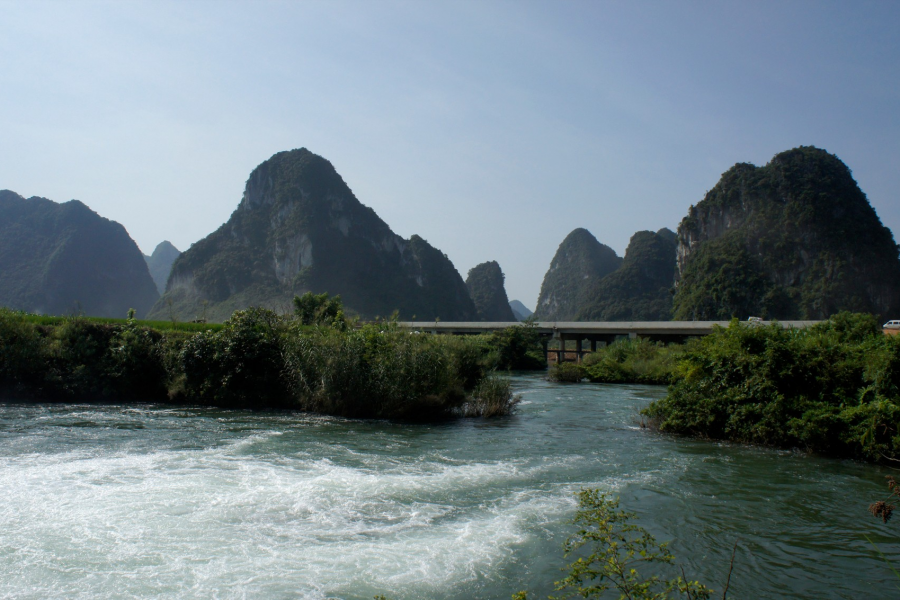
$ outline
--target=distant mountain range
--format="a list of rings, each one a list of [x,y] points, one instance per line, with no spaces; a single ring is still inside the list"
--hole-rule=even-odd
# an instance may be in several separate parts
[[[81,202],[74,200],[60,204],[41,197],[26,198],[4,189],[0,194],[0,306],[44,314],[84,314],[96,316],[124,318],[132,307],[138,316],[144,316],[159,296],[142,254],[123,226],[98,215]]]
[[[509,322],[517,320],[510,306],[504,286],[505,277],[499,265],[495,260],[477,265],[469,271],[466,282],[469,293],[474,302],[479,320],[493,322]]]
[[[533,311],[527,308],[521,301],[517,300],[513,300],[508,303],[517,321],[523,321],[533,315]]]
[[[651,321],[672,320],[672,289],[675,276],[676,260],[676,234],[665,227],[658,232],[640,231],[632,236],[621,267],[598,281],[593,281],[584,298],[584,302],[577,315],[577,320],[602,321]]]
[[[572,231],[561,243],[544,278],[534,314],[538,321],[573,321],[588,301],[590,290],[602,279],[619,268],[623,261],[612,248],[600,243],[587,229],[579,228]]]
[[[815,147],[801,147],[778,154],[764,168],[744,163],[733,166],[680,223],[677,280],[673,306],[675,319],[713,319],[754,316],[782,319],[822,319],[843,310],[900,316],[900,264],[897,245],[890,230],[884,226],[853,178],[850,170],[838,157]]]
[[[768,319],[823,319],[842,310],[873,313],[883,317],[900,316],[900,262],[897,245],[890,230],[884,227],[845,164],[832,154],[814,147],[801,147],[778,154],[764,168],[742,163],[730,168],[699,204],[692,206],[675,234],[667,229],[635,233],[622,260],[584,229],[576,229],[563,240],[545,276],[536,312],[541,320],[717,320],[755,316]]]
[[[166,284],[173,264],[181,253],[177,248],[168,241],[162,241],[154,250],[150,256],[144,255],[144,258],[154,282],[160,295],[165,292]]]
[[[234,310],[258,305],[289,312],[293,295],[308,291],[340,295],[349,312],[368,319],[396,314],[403,319],[458,321],[509,321],[526,319],[531,313],[521,302],[507,300],[502,269],[492,260],[472,268],[465,283],[447,256],[417,235],[401,239],[373,210],[360,203],[329,161],[305,149],[276,153],[251,172],[239,205],[225,224],[181,254],[170,242],[162,242],[150,256],[143,256],[122,225],[101,217],[77,200],[59,204],[44,198],[24,198],[11,191],[0,191],[0,305],[32,312],[124,317],[130,309],[153,318],[226,320]],[[845,164],[835,156],[815,147],[801,147],[778,154],[764,167],[741,163],[733,166],[680,223],[678,230],[640,231],[633,235],[623,258],[581,227],[563,239],[545,275],[533,317],[541,321],[598,320],[608,321],[744,319],[752,315],[769,319],[822,319],[844,309],[900,318],[900,260],[894,236],[881,222]]]

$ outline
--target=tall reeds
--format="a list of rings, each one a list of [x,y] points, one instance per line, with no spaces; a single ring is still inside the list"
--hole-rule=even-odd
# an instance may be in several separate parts
[[[366,418],[430,418],[453,415],[495,416],[509,413],[515,404],[507,380],[493,374],[490,349],[483,339],[425,335],[405,330],[390,322],[353,327],[330,312],[327,319],[313,320],[280,315],[265,309],[253,308],[236,312],[221,328],[199,332],[163,331],[143,327],[133,320],[113,324],[77,317],[40,325],[21,313],[0,309],[0,390],[8,397],[49,401],[161,401],[245,408],[293,408],[320,413]]]

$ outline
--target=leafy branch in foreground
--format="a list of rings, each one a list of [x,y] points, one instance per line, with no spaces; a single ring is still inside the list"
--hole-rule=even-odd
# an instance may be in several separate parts
[[[674,567],[675,557],[668,549],[668,542],[658,543],[650,533],[632,522],[636,515],[619,509],[619,500],[597,489],[582,489],[578,494],[579,508],[572,522],[580,529],[566,540],[564,547],[566,558],[575,553],[588,555],[578,558],[568,566],[568,576],[556,583],[556,590],[566,593],[560,597],[551,597],[551,600],[562,600],[575,597],[597,599],[618,593],[619,600],[673,600],[679,598],[690,600],[708,600],[714,591],[699,582],[688,580],[681,567],[681,575],[666,579],[658,575],[644,575],[637,569],[644,568],[660,573],[667,567]],[[737,547],[736,542],[722,599],[726,600]],[[520,591],[512,595],[512,600],[528,600],[528,591]],[[374,600],[388,600],[385,596],[377,595]]]
[[[588,556],[578,558],[570,564],[568,576],[557,583],[556,589],[567,593],[562,597],[600,598],[604,592],[613,589],[619,591],[621,600],[660,600],[672,598],[709,599],[713,590],[696,581],[690,581],[680,575],[666,580],[658,575],[642,575],[638,568],[674,564],[675,557],[668,549],[668,542],[658,543],[652,535],[643,528],[630,522],[636,515],[619,509],[619,500],[595,489],[583,489],[578,494],[580,507],[573,522],[581,528],[566,541],[564,548],[567,557],[583,549],[589,552]]]

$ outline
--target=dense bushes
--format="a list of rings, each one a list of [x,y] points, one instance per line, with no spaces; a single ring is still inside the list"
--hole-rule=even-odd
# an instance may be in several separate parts
[[[284,333],[285,327],[284,319],[273,312],[265,309],[252,308],[244,311],[236,311],[221,331],[200,333],[187,340],[179,354],[183,386],[176,391],[188,401],[212,405],[256,408],[263,407],[286,406],[291,404],[283,376]]]
[[[644,412],[665,431],[785,447],[801,447],[825,454],[875,460],[900,458],[900,337],[882,335],[873,316],[842,313],[822,324],[806,330],[784,329],[776,325],[762,327],[735,322],[686,347],[677,368],[676,379],[667,397],[650,405]]]
[[[667,384],[672,382],[678,359],[682,351],[682,346],[676,345],[667,346],[661,343],[638,338],[636,339],[621,339],[606,347],[586,355],[581,365],[582,376],[593,382],[606,383],[622,383]]]
[[[501,370],[534,370],[545,369],[547,365],[539,335],[533,325],[527,323],[521,325],[508,327],[486,336],[485,345],[490,354],[488,360],[493,367]]]
[[[674,380],[679,357],[683,349],[682,345],[668,345],[639,338],[633,339],[625,338],[586,354],[581,363],[563,362],[552,365],[548,373],[548,380],[560,382],[577,383],[586,379],[594,383],[617,383],[668,384]]]
[[[293,408],[342,416],[419,418],[453,414],[484,415],[508,414],[515,403],[507,381],[492,375],[499,357],[506,350],[489,345],[486,336],[464,338],[411,333],[390,322],[351,328],[343,317],[339,301],[317,296],[297,299],[297,317],[283,316],[258,307],[236,312],[221,328],[197,333],[148,329],[131,320],[119,325],[75,318],[48,325],[35,324],[27,315],[0,309],[0,390],[5,397],[49,401],[162,401],[246,408]]]
[[[136,326],[132,320],[116,325],[97,323],[81,318],[71,318],[55,326],[41,326],[30,322],[20,314],[0,308],[0,387],[6,395],[22,399],[34,398],[54,401],[77,400],[104,400],[126,398],[140,401],[165,399],[167,387],[163,338],[160,333]]]
[[[458,353],[458,340],[411,333],[388,324],[382,326],[370,325],[343,334],[327,329],[318,330],[314,334],[290,336],[286,356],[286,377],[290,383],[293,396],[301,408],[315,412],[370,417],[415,417],[445,414],[460,406],[483,376],[477,363],[469,363],[478,355]]]
[[[548,380],[560,383],[579,383],[585,378],[584,374],[584,370],[581,365],[571,362],[557,362],[550,367],[548,371]]]

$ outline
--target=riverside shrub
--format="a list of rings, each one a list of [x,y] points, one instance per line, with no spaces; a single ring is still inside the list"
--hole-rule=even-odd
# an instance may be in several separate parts
[[[36,399],[48,401],[126,400],[139,401],[158,401],[166,398],[166,372],[160,345],[163,338],[159,333],[136,326],[133,320],[113,325],[77,317],[67,319],[54,326],[42,326],[31,322],[21,313],[0,309],[0,387],[7,395],[19,399]]]
[[[131,320],[121,323],[108,323],[85,318],[67,318],[42,326],[28,315],[0,309],[0,391],[6,397],[44,401],[161,401],[242,408],[292,408],[351,417],[422,418],[463,414],[494,415],[507,414],[515,404],[508,385],[482,384],[492,369],[487,355],[491,352],[482,335],[471,338],[415,334],[388,322],[350,329],[338,306],[306,325],[300,317],[281,316],[267,309],[253,308],[236,312],[222,327],[199,332],[154,330]],[[474,412],[462,409],[466,405],[482,407]]]
[[[673,345],[667,346],[661,343],[639,338],[635,339],[619,339],[606,347],[585,355],[582,365],[582,376],[596,383],[620,383],[667,384],[672,382],[678,359],[682,350],[681,346]]]
[[[183,375],[183,393],[186,400],[210,405],[249,408],[261,408],[287,406],[291,404],[282,374],[284,369],[283,361],[285,320],[269,309],[251,308],[243,311],[236,311],[220,331],[208,331],[195,335],[184,344],[180,354],[180,365]]]
[[[676,371],[676,378],[666,398],[653,403],[642,413],[652,419],[662,431],[784,447],[799,447],[824,454],[876,461],[900,458],[900,338],[882,335],[873,316],[842,313],[824,323],[805,330],[784,329],[776,325],[764,327],[732,322],[728,328],[718,328],[710,335],[685,348]]]
[[[485,375],[478,364],[479,355],[465,340],[412,333],[389,323],[363,326],[359,329],[342,333],[329,328],[321,328],[310,334],[290,336],[285,353],[285,368],[292,395],[300,408],[311,411],[357,417],[394,417],[413,418],[430,417],[449,413],[459,408]]]
[[[19,314],[6,309],[0,309],[0,390],[17,397],[30,394],[31,390],[39,385],[46,368],[45,346],[37,326],[27,321]]]
[[[532,323],[527,322],[521,325],[512,326],[492,333],[487,340],[487,346],[491,349],[490,360],[493,367],[499,370],[544,370],[547,366],[539,335]]]

